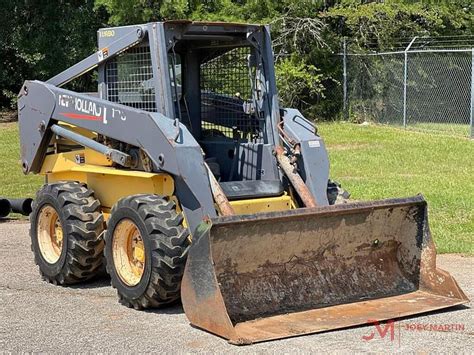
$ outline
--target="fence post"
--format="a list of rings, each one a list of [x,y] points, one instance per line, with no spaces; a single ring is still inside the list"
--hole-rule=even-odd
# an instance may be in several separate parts
[[[403,74],[403,127],[406,128],[407,126],[407,88],[408,66],[408,52],[410,49],[412,45],[416,40],[419,36],[415,36],[408,45],[405,49],[404,53],[405,55],[405,66]]]
[[[406,128],[407,122],[407,88],[408,60],[408,52],[413,44],[417,38],[417,36],[415,36],[405,49],[404,54],[404,81],[403,102],[403,127]]]
[[[345,119],[347,119],[349,115],[348,114],[348,110],[347,83],[347,44],[346,37],[344,37],[343,40],[343,114]]]
[[[474,111],[474,61],[474,48],[472,48],[471,53],[471,82],[470,103],[470,138],[473,139],[474,137],[474,117],[473,119]]]

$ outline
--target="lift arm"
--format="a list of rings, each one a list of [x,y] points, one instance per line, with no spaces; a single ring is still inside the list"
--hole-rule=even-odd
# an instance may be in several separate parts
[[[152,160],[155,172],[164,171],[174,176],[177,194],[192,232],[206,215],[213,218],[216,214],[207,172],[200,146],[185,125],[159,113],[149,112],[63,89],[40,81],[26,81],[21,89],[18,101],[22,165],[24,173],[38,173],[41,169],[48,146],[59,122],[65,122],[143,149]]]

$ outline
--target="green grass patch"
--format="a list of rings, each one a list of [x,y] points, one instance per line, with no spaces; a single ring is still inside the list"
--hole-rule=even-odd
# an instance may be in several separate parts
[[[351,194],[352,199],[367,200],[397,197],[406,197],[422,193],[428,202],[430,228],[439,252],[446,253],[461,253],[474,254],[474,162],[474,141],[464,138],[409,131],[385,126],[366,126],[343,123],[323,123],[318,125],[320,133],[324,139],[328,148],[331,162],[331,177],[341,183]]]
[[[417,123],[418,122],[409,122],[407,129],[419,130],[428,132],[449,134],[453,135],[457,135],[463,137],[470,137],[470,127],[468,124],[442,123],[434,123],[424,122],[426,123],[421,122]]]
[[[39,176],[31,175],[25,176],[22,172],[20,160],[20,155],[18,131],[18,127],[16,123],[10,123],[6,124],[0,124],[0,196],[10,198],[33,197],[45,178]]]
[[[331,177],[339,182],[352,193],[352,198],[359,200],[369,200],[396,197],[406,197],[422,193],[428,201],[430,226],[439,252],[446,253],[461,253],[474,254],[474,162],[474,141],[464,138],[408,131],[384,126],[363,126],[346,123],[323,123],[318,125],[321,134],[325,141],[329,151],[331,164]],[[22,174],[19,159],[19,145],[17,124],[0,124],[0,195],[8,197],[32,197],[43,181],[42,177]]]

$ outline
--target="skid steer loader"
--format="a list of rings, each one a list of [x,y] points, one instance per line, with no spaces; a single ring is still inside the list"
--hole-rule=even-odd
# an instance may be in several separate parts
[[[256,25],[170,21],[98,30],[98,51],[46,82],[25,81],[18,98],[22,166],[25,173],[44,174],[47,183],[38,191],[30,217],[32,249],[42,277],[53,284],[67,285],[89,279],[100,271],[104,263],[122,304],[138,309],[163,306],[181,299],[189,323],[240,344],[244,344],[340,328],[451,307],[468,301],[450,274],[435,267],[435,249],[428,226],[427,205],[422,196],[376,201],[335,204],[334,185],[328,186],[329,166],[326,148],[313,123],[295,109],[279,107],[269,27]],[[78,93],[61,88],[73,79],[97,67],[98,93]]]

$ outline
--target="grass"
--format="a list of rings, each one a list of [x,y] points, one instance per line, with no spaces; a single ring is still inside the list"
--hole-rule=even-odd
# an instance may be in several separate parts
[[[0,124],[0,196],[12,198],[29,197],[33,197],[38,189],[44,181],[43,177],[32,175],[25,176],[22,172],[20,161],[20,156],[19,141],[17,125],[16,123],[8,123],[6,124]]]
[[[428,132],[449,134],[456,135],[463,137],[470,137],[470,126],[467,124],[443,123],[436,123],[410,122],[407,127],[407,129],[420,130]]]
[[[446,253],[461,253],[474,254],[474,141],[465,138],[409,131],[385,126],[366,126],[343,123],[324,123],[317,126],[328,147],[331,164],[331,177],[339,182],[352,194],[352,199],[367,200],[395,197],[405,197],[422,193],[428,202],[430,228],[439,252]]]
[[[352,199],[367,200],[395,197],[405,197],[422,193],[428,201],[430,226],[439,252],[474,254],[474,141],[464,138],[408,131],[384,126],[364,126],[345,123],[324,123],[318,125],[321,134],[325,141],[329,151],[331,164],[331,177],[340,182],[352,195]],[[23,176],[19,162],[19,148],[17,128],[16,124],[0,124],[0,195],[10,197],[32,197],[44,179],[37,176]]]

